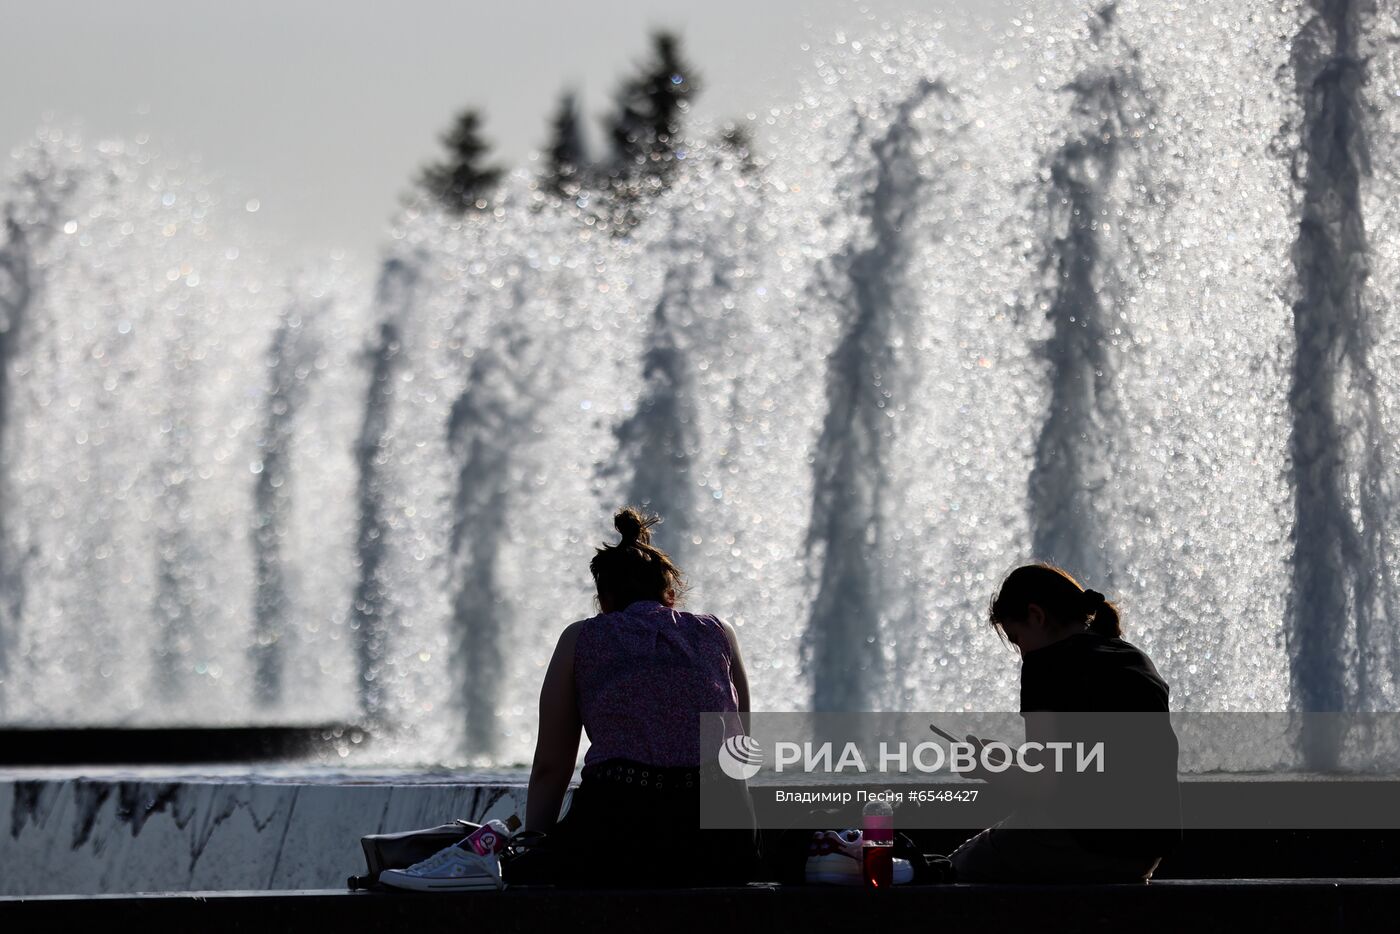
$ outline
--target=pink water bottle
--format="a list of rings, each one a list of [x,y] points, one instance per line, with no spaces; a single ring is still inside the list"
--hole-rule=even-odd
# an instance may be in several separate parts
[[[893,886],[893,846],[894,842],[893,809],[889,803],[884,801],[870,801],[863,810],[862,833],[862,857],[864,882],[867,887],[877,889],[887,889]]]

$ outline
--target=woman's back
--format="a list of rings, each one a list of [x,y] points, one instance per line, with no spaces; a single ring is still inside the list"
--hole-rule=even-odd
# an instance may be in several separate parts
[[[650,600],[639,600],[620,612],[602,614],[582,622],[574,649],[574,673],[580,715],[591,744],[584,761],[587,765],[618,758],[659,766],[700,766],[699,714],[708,711],[736,711],[739,704],[732,676],[733,650],[725,628],[715,616],[687,613]]]
[[[1147,655],[1125,640],[1085,630],[1022,656],[1022,713],[1033,716],[1038,712],[1058,712],[1056,741],[1079,743],[1086,748],[1103,742],[1113,765],[1102,774],[1069,775],[1060,796],[1045,805],[1062,821],[1075,812],[1090,814],[1099,826],[1109,823],[1136,830],[1073,830],[1074,839],[1090,850],[1102,853],[1164,854],[1179,842],[1180,804],[1177,783],[1178,744],[1168,713],[1169,687]]]
[[[1149,658],[1136,647],[1120,638],[1107,636],[1087,630],[1023,655],[1021,678],[1021,711],[1102,712],[1167,712],[1169,688]]]

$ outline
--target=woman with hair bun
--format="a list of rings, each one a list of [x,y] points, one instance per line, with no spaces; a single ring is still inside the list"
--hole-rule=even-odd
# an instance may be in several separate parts
[[[666,553],[651,543],[651,529],[661,520],[628,506],[613,519],[621,540],[598,549],[590,563],[599,614],[569,625],[560,637],[541,690],[537,744],[528,788],[526,830],[544,832],[548,843],[532,866],[528,856],[505,866],[506,880],[625,885],[746,881],[757,860],[753,831],[700,831],[700,713],[749,711],[748,683],[734,628],[714,616],[688,612],[677,607],[685,586],[682,574]],[[576,763],[581,729],[590,739],[580,785],[563,820],[558,815]]]
[[[1119,609],[1096,590],[1084,588],[1064,570],[1046,563],[1018,567],[1006,577],[989,607],[989,622],[1021,655],[1021,708],[1028,742],[1105,741],[1106,761],[1103,774],[1072,775],[1048,769],[974,773],[1019,798],[1022,805],[1009,818],[971,838],[951,855],[959,882],[1145,882],[1180,837],[1180,808],[1177,781],[1178,744],[1168,716],[1169,687],[1146,654],[1122,638]],[[1076,829],[1076,817],[1096,829]]]

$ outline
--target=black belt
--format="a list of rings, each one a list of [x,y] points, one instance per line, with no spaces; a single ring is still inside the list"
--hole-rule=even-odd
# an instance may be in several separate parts
[[[700,769],[696,767],[661,767],[624,759],[610,759],[602,762],[585,765],[580,775],[586,783],[653,791],[696,789],[700,787]]]

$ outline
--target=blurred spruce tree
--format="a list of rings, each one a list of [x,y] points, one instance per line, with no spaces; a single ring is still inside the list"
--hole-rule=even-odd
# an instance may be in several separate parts
[[[552,134],[547,153],[548,165],[545,177],[545,186],[557,196],[570,198],[575,197],[585,181],[588,165],[586,148],[581,127],[576,95],[571,91],[562,95],[551,125]]]
[[[499,167],[484,164],[490,146],[481,135],[481,116],[475,109],[466,109],[458,115],[451,130],[441,138],[447,153],[445,159],[424,169],[420,178],[420,186],[450,212],[460,215],[470,210],[485,207],[487,198],[503,173]]]
[[[652,39],[652,57],[641,66],[639,73],[624,82],[616,95],[615,111],[608,128],[613,150],[613,159],[609,182],[614,201],[613,220],[615,232],[624,233],[639,223],[643,201],[667,188],[678,164],[685,158],[684,118],[699,87],[697,75],[681,54],[679,37],[667,32],[657,32]]]
[[[681,55],[679,38],[668,32],[659,32],[652,37],[652,58],[642,65],[641,72],[623,84],[616,97],[616,112],[609,128],[618,169],[622,174],[664,177],[673,171],[678,153],[683,152],[682,135],[684,117],[699,87],[694,71]]]

